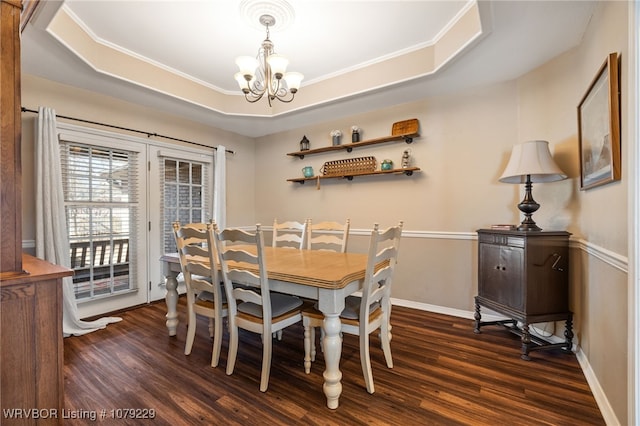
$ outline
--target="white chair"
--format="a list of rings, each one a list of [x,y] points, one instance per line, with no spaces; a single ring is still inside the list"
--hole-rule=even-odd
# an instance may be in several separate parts
[[[230,376],[233,372],[237,355],[239,334],[238,327],[262,335],[263,355],[260,391],[266,392],[269,380],[272,351],[272,337],[274,333],[301,321],[301,308],[303,303],[300,298],[270,291],[265,264],[263,234],[259,223],[254,234],[238,229],[226,229],[215,233],[216,243],[228,302],[230,339],[226,373]],[[254,272],[233,267],[236,261],[251,265]],[[233,283],[241,283],[242,287],[234,286]]]
[[[390,296],[392,281],[396,263],[403,222],[398,225],[380,232],[376,223],[371,234],[365,277],[362,292],[362,297],[349,295],[345,301],[345,308],[340,316],[342,324],[341,332],[359,336],[360,357],[363,374],[367,390],[371,394],[375,392],[369,352],[369,335],[374,331],[379,329],[382,348],[388,368],[393,368],[390,344],[391,336],[390,314],[391,310]],[[323,314],[314,307],[303,309],[304,341],[305,353],[304,364],[306,374],[310,372],[311,362],[315,360],[315,328],[322,327],[323,319]]]
[[[336,222],[326,221],[315,224],[309,218],[307,225],[307,249],[326,250],[334,251],[344,253],[346,252],[349,234],[350,224],[350,218],[343,224]]]
[[[181,267],[186,287],[188,315],[188,328],[184,355],[189,355],[192,349],[196,330],[196,314],[204,316],[209,318],[209,332],[213,339],[213,344],[211,366],[216,367],[219,361],[223,335],[222,325],[223,319],[228,313],[227,309],[226,296],[218,278],[218,274],[216,264],[217,260],[212,223],[194,223],[181,226],[179,222],[173,222],[173,229],[180,260]]]
[[[294,221],[287,221],[279,224],[276,218],[273,224],[273,228],[272,247],[290,247],[299,249],[303,249],[305,241],[307,221],[302,222],[302,223]]]

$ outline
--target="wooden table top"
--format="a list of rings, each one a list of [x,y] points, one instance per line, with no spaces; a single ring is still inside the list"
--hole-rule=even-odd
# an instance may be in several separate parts
[[[302,250],[278,247],[265,247],[264,250],[266,267],[269,279],[291,282],[320,288],[339,289],[354,281],[364,279],[367,261],[367,255],[362,253],[339,253],[330,251],[312,250]],[[166,262],[179,263],[179,258],[177,253],[162,255],[161,260]]]

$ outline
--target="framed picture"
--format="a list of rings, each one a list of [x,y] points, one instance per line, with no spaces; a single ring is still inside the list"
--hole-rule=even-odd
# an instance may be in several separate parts
[[[620,124],[619,91],[619,74],[618,53],[610,53],[601,67],[578,106],[578,127],[580,158],[581,182],[581,191],[614,181],[620,180],[621,176]]]

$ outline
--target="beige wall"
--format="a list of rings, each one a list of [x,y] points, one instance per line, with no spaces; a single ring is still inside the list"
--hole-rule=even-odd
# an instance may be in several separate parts
[[[581,348],[620,424],[627,424],[627,396],[628,278],[627,274],[628,232],[628,160],[630,139],[627,125],[629,117],[625,108],[631,67],[627,48],[628,32],[626,27],[628,8],[627,2],[601,2],[578,48],[555,59],[519,80],[520,130],[523,135],[531,135],[536,127],[544,130],[548,137],[556,141],[556,158],[571,180],[571,186],[555,186],[546,196],[553,202],[564,200],[567,208],[561,217],[576,242],[571,253],[572,266],[571,271],[572,282],[571,307],[575,314],[576,342]],[[621,56],[621,123],[622,181],[580,192],[580,172],[578,156],[577,106],[609,52],[619,52]],[[537,197],[544,207],[544,198]]]
[[[521,219],[516,206],[523,196],[523,186],[498,183],[513,145],[531,139],[547,139],[557,162],[570,177],[566,181],[534,185],[533,194],[542,207],[533,217],[544,230],[566,229],[573,233],[571,255],[571,308],[575,314],[576,340],[609,407],[602,407],[608,417],[627,425],[627,301],[627,172],[623,166],[623,181],[580,192],[576,107],[608,52],[621,51],[623,100],[626,87],[627,2],[601,2],[581,45],[514,81],[438,97],[251,140],[106,97],[54,84],[26,75],[23,79],[23,105],[35,109],[38,105],[51,106],[62,114],[150,131],[212,145],[223,144],[239,152],[228,160],[228,225],[271,224],[274,219],[352,220],[351,251],[365,251],[366,233],[376,221],[385,227],[404,220],[404,233],[393,297],[408,303],[470,316],[477,287],[477,244],[474,230],[497,223],[518,223]],[[411,176],[376,176],[356,178],[352,181],[324,180],[319,191],[309,181],[303,186],[285,179],[302,176],[301,167],[311,165],[317,173],[325,161],[372,155],[379,161],[388,157],[398,164],[405,149],[411,148],[413,164],[423,170]],[[412,118],[420,119],[420,135],[412,144],[388,143],[347,152],[322,154],[301,159],[285,155],[298,149],[300,139],[306,134],[313,148],[330,145],[330,130],[341,129],[345,134],[342,143],[349,143],[349,129],[353,124],[362,127],[364,140],[389,135],[394,122]],[[23,115],[24,240],[34,239],[33,225],[33,115]],[[622,153],[628,152],[628,135],[623,124]],[[622,259],[622,267],[611,260]]]
[[[627,284],[626,264],[621,267],[609,259],[627,258],[627,172],[623,169],[622,181],[587,191],[580,191],[577,122],[577,105],[609,52],[618,51],[622,56],[622,90],[628,85],[625,69],[627,6],[626,2],[601,2],[581,45],[514,81],[452,95],[432,98],[371,113],[260,138],[257,143],[257,174],[260,178],[256,185],[257,220],[269,225],[274,217],[285,219],[343,220],[348,216],[359,235],[352,239],[351,249],[364,251],[363,232],[377,222],[386,227],[404,219],[405,227],[393,297],[436,307],[471,312],[476,291],[477,243],[471,237],[476,229],[497,223],[517,223],[521,220],[516,205],[523,196],[522,186],[498,183],[498,178],[506,164],[512,145],[532,139],[548,140],[557,163],[570,176],[566,181],[534,185],[534,197],[542,206],[533,218],[544,230],[565,229],[573,233],[571,279],[571,308],[574,312],[576,339],[611,407],[612,413],[622,425],[627,423],[627,359],[626,355],[627,323]],[[319,191],[309,182],[303,185],[285,182],[287,178],[301,176],[301,166],[312,165],[316,173],[325,161],[371,155],[379,161],[387,157],[399,163],[405,144],[385,144],[347,152],[322,154],[301,160],[284,154],[298,149],[298,141],[306,134],[313,148],[330,145],[330,130],[339,129],[346,133],[347,144],[350,125],[362,126],[365,139],[390,135],[392,122],[410,118],[420,119],[420,135],[411,146],[414,164],[423,170],[410,178],[404,176],[356,178],[352,181],[323,181]],[[628,137],[623,125],[622,152],[627,152]],[[559,323],[555,334],[562,336],[564,323]]]
[[[493,223],[512,223],[517,220],[518,186],[497,183],[516,137],[516,84],[510,82],[457,95],[433,98],[328,123],[260,138],[256,145],[256,172],[260,179],[256,184],[256,220],[270,225],[275,217],[281,220],[344,220],[350,217],[354,234],[350,250],[366,251],[366,246],[356,246],[357,234],[362,234],[377,222],[382,226],[390,226],[404,220],[404,234],[393,296],[415,302],[472,311],[475,288],[475,230]],[[318,173],[325,161],[373,155],[378,162],[389,157],[399,166],[403,152],[408,147],[412,152],[412,164],[422,169],[413,175],[357,177],[352,180],[322,180],[319,191],[311,181],[304,184],[286,182],[286,178],[299,177],[303,166],[310,165]],[[363,129],[363,138],[368,139],[391,135],[392,123],[411,118],[420,119],[420,136],[411,144],[391,143],[361,148],[348,153],[343,151],[307,156],[302,160],[285,154],[297,150],[300,139],[306,134],[313,148],[331,145],[330,131],[339,128],[346,134],[342,143],[350,143],[350,126],[357,125]]]

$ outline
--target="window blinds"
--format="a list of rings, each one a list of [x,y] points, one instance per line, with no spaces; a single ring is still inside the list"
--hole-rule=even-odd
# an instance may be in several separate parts
[[[177,251],[173,234],[172,223],[177,220],[182,224],[204,222],[211,216],[206,207],[210,205],[208,186],[209,182],[209,169],[208,164],[190,160],[167,157],[160,154],[160,171],[163,187],[161,194],[162,239],[165,253],[173,253]]]
[[[136,289],[136,234],[139,211],[139,180],[137,162],[138,153],[125,150],[109,148],[67,141],[60,141],[62,174],[72,267],[75,271],[74,284],[77,299],[102,297]]]

